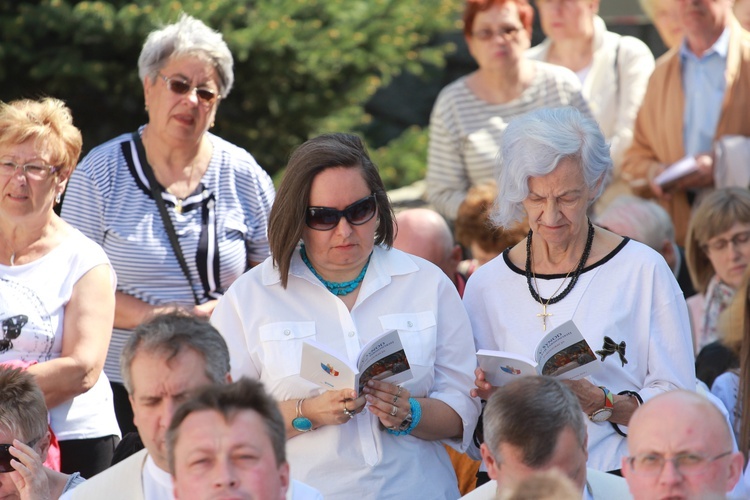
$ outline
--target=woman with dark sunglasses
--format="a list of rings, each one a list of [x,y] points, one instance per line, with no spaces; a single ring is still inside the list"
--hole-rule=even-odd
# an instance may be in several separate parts
[[[320,136],[303,144],[292,154],[270,215],[269,234],[272,257],[236,281],[217,305],[211,320],[226,339],[231,353],[232,377],[247,376],[260,379],[277,399],[286,423],[287,455],[293,478],[316,487],[327,498],[417,498],[446,499],[459,497],[455,476],[443,443],[464,450],[472,435],[472,419],[478,418],[479,404],[468,396],[476,363],[469,321],[452,282],[437,267],[425,261],[391,248],[396,229],[392,209],[376,167],[371,161],[359,137],[343,134]],[[373,381],[358,395],[353,389],[325,390],[299,376],[303,342],[313,339],[353,361],[366,342],[391,329],[398,331],[414,377],[400,385]]]
[[[122,432],[134,430],[132,412],[119,370],[119,355],[132,329],[149,317],[174,307],[184,308],[199,317],[209,318],[218,297],[239,275],[268,256],[267,223],[275,192],[271,180],[248,152],[210,133],[219,103],[229,94],[233,83],[233,58],[221,35],[198,20],[184,14],[174,23],[149,34],[138,61],[149,122],[131,134],[125,134],[95,148],[84,158],[70,182],[61,216],[103,247],[117,272],[118,282],[114,329],[105,367],[113,388],[118,419]]]

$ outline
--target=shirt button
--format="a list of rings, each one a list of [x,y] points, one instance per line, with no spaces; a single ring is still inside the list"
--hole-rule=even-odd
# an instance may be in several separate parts
[[[413,322],[411,321],[407,321],[407,326],[411,328],[412,326],[413,328]]]
[[[355,332],[354,331],[350,331],[349,333],[348,331],[348,335],[349,337],[353,337],[355,336]]]
[[[288,336],[292,333],[291,332],[288,328],[287,330],[284,330],[283,334],[286,336]]]

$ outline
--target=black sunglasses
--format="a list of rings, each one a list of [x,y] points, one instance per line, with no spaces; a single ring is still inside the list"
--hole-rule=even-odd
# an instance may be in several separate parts
[[[10,462],[15,458],[12,454],[11,456],[9,449],[13,444],[0,444],[0,473],[7,473],[15,471]],[[33,447],[40,438],[37,438],[28,443],[28,446]]]
[[[220,98],[220,95],[212,90],[204,87],[192,87],[190,83],[178,77],[166,77],[160,73],[157,75],[164,80],[169,90],[174,93],[180,95],[184,95],[195,90],[197,96],[199,100],[207,104],[212,103],[215,99]]]
[[[353,203],[342,210],[328,207],[308,207],[305,221],[308,227],[315,230],[322,231],[330,230],[336,227],[339,223],[342,216],[346,219],[349,224],[357,226],[364,224],[371,220],[375,215],[377,207],[375,195],[374,193]]]

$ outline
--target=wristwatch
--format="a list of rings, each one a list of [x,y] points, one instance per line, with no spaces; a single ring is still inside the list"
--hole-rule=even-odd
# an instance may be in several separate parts
[[[311,421],[307,418],[302,415],[301,409],[304,398],[297,401],[296,408],[296,417],[292,421],[292,427],[296,430],[300,432],[307,432],[312,430],[313,426]]]
[[[604,407],[597,410],[592,413],[589,417],[591,421],[596,422],[603,422],[608,421],[611,417],[613,413],[614,407],[614,396],[606,387],[600,386],[599,387],[604,393],[605,399],[604,403]]]

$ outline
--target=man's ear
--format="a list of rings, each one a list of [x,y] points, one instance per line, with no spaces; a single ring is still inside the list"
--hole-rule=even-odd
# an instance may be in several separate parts
[[[727,486],[726,491],[728,492],[732,490],[736,485],[740,479],[742,475],[744,467],[744,458],[741,452],[735,452],[729,457],[730,461],[728,474],[727,481]]]
[[[36,449],[38,450],[42,463],[46,461],[47,459],[49,449],[51,440],[51,436],[49,430],[42,436],[36,444]]]
[[[480,452],[484,463],[487,469],[487,472],[490,478],[496,480],[498,479],[498,475],[500,464],[495,458],[492,454],[487,444],[483,442],[480,447]]]

